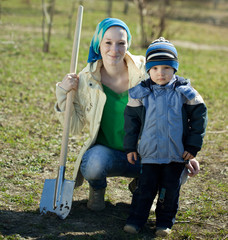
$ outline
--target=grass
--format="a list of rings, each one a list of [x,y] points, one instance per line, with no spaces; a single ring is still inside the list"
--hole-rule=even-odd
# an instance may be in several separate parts
[[[60,150],[62,129],[54,113],[53,107],[55,103],[55,85],[69,70],[72,44],[72,40],[67,39],[67,18],[71,5],[71,1],[57,1],[51,43],[50,53],[46,54],[42,52],[41,19],[40,1],[30,1],[30,6],[24,1],[2,1],[0,52],[1,56],[0,63],[0,172],[0,239],[86,239],[151,239],[153,235],[153,224],[155,217],[152,212],[144,232],[136,236],[130,236],[122,232],[122,228],[126,218],[131,196],[127,188],[129,180],[125,178],[114,178],[108,179],[109,183],[106,196],[107,208],[103,213],[91,213],[86,208],[86,200],[88,196],[88,184],[84,183],[82,187],[75,191],[74,200],[71,213],[66,220],[60,221],[53,217],[41,217],[38,210],[44,179],[55,178]],[[190,78],[194,87],[200,92],[208,107],[209,121],[203,149],[198,156],[201,166],[201,173],[183,186],[180,199],[180,208],[174,230],[169,239],[226,239],[228,234],[227,229],[227,199],[228,195],[227,176],[227,119],[226,114],[228,98],[227,93],[227,79],[228,51],[222,50],[214,50],[214,46],[228,47],[228,37],[226,27],[188,21],[181,21],[177,19],[169,19],[166,33],[172,39],[210,45],[212,50],[194,50],[190,48],[182,48],[177,45],[180,62],[180,70],[178,74]],[[79,56],[78,69],[82,69],[86,63],[90,41],[96,25],[102,18],[106,17],[106,1],[85,1],[82,35]],[[122,12],[123,6],[120,2],[114,2],[113,17],[118,17],[124,20],[130,27],[133,37],[133,43],[130,51],[135,54],[145,54],[145,50],[139,47],[140,38],[136,5],[130,4],[129,14],[125,16]],[[85,134],[80,137],[70,136],[67,179],[70,179],[75,159],[87,135]],[[213,12],[213,17],[225,15],[226,6]],[[202,9],[202,15],[210,15],[211,11],[210,6]],[[188,11],[187,5],[183,14]],[[192,14],[197,11],[191,8]]]

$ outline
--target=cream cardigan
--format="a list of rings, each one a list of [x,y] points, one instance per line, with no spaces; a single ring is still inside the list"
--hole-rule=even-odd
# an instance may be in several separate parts
[[[103,91],[100,72],[102,65],[102,60],[97,60],[99,61],[93,63],[89,63],[79,74],[79,83],[78,90],[74,98],[73,105],[74,105],[71,116],[71,123],[70,130],[71,134],[75,135],[79,135],[83,130],[87,130],[89,134],[89,138],[87,140],[84,144],[79,154],[75,163],[73,178],[76,182],[76,186],[80,186],[83,182],[83,178],[81,174],[78,174],[78,172],[82,157],[88,148],[95,143],[99,129],[104,106],[106,101],[106,96]],[[129,88],[133,87],[142,80],[146,79],[148,77],[145,71],[145,58],[142,56],[136,56],[131,54],[127,51],[125,58],[127,64],[129,75]],[[56,93],[57,101],[54,108],[61,123],[63,124],[64,120],[65,109],[66,103],[66,98],[67,94],[65,90],[58,86],[58,83],[56,86]]]

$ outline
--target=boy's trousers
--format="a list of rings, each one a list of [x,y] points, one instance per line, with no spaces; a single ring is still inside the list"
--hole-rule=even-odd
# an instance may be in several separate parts
[[[138,188],[134,192],[130,211],[130,215],[127,220],[127,224],[135,225],[141,228],[146,222],[149,216],[150,211],[152,204],[157,192],[159,192],[159,197],[157,202],[157,206],[155,211],[156,215],[156,226],[159,227],[171,228],[175,222],[175,218],[178,208],[179,195],[181,183],[181,179],[180,179],[182,171],[183,171],[186,164],[182,163],[173,162],[168,164],[143,164],[142,169],[139,180],[139,184]]]

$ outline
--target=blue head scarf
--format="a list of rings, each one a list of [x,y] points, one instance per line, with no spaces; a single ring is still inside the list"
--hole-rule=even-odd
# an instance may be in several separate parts
[[[92,39],[90,46],[89,54],[87,62],[89,62],[88,63],[97,61],[98,59],[102,59],[102,57],[100,51],[100,44],[107,29],[113,26],[119,26],[126,30],[128,39],[128,48],[130,47],[131,41],[131,36],[130,31],[127,25],[122,21],[118,19],[114,18],[106,18],[98,24],[95,32]]]

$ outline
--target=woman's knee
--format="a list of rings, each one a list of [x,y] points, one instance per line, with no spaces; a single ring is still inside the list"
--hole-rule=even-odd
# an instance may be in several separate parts
[[[80,169],[83,175],[86,180],[97,180],[102,178],[105,177],[104,171],[104,167],[99,160],[99,159],[94,158],[96,159],[92,159],[92,161],[87,161],[84,165],[82,161],[82,163]]]
[[[106,158],[103,153],[102,149],[99,147],[94,147],[90,149],[83,155],[82,162],[80,168],[80,169],[83,175],[86,180],[98,180],[106,177],[106,170],[105,172],[106,166]]]

